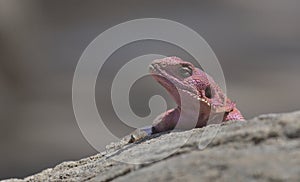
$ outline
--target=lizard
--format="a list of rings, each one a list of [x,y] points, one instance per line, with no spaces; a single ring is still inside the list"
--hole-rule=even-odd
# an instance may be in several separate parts
[[[149,69],[150,73],[155,80],[165,88],[172,97],[178,106],[167,111],[158,116],[153,122],[152,126],[148,126],[143,128],[137,129],[127,137],[128,143],[133,143],[153,134],[168,131],[174,129],[176,125],[184,129],[199,128],[211,123],[211,118],[218,120],[220,122],[224,122],[232,120],[245,120],[243,116],[236,106],[236,103],[227,98],[225,94],[213,79],[213,78],[203,71],[192,64],[177,57],[173,56],[155,60],[149,65]],[[194,125],[190,123],[191,120],[195,120]],[[186,128],[185,125],[189,125]]]

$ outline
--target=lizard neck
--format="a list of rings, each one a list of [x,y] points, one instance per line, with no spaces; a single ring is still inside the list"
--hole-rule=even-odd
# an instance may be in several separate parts
[[[178,111],[179,109],[180,113],[178,120],[178,127],[187,129],[192,128],[205,126],[210,114],[210,107],[205,103],[196,99],[193,97],[187,92],[180,92],[180,95],[179,93],[181,99],[176,98],[178,106]]]

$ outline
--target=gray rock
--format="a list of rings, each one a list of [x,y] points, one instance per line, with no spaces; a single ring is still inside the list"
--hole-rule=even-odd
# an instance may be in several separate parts
[[[270,114],[260,116],[248,121],[243,122],[239,121],[231,121],[226,123],[210,125],[206,127],[185,131],[175,131],[162,134],[158,134],[136,144],[125,145],[121,142],[112,144],[107,147],[107,151],[101,153],[78,161],[64,162],[51,169],[44,170],[42,172],[24,179],[10,179],[5,181],[122,181],[212,181],[216,180],[227,181],[300,181],[300,111],[296,112],[283,114]]]

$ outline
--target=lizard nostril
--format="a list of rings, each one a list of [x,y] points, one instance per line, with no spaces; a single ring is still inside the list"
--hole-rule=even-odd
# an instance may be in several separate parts
[[[205,96],[208,98],[212,98],[212,94],[210,86],[209,88],[208,86],[205,90]]]
[[[164,62],[163,62],[159,64],[163,67],[166,67],[168,65]]]

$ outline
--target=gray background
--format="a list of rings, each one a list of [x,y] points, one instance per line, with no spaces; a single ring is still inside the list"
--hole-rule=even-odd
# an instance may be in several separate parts
[[[118,1],[54,1],[32,0],[25,1],[7,0],[0,0],[0,148],[0,179],[12,177],[21,177],[35,173],[65,160],[75,160],[97,153],[94,149],[86,142],[77,125],[73,112],[71,98],[72,78],[78,59],[88,44],[100,33],[115,25],[132,19],[150,17],[170,19],[184,24],[197,31],[210,45],[218,57],[226,78],[229,97],[236,101],[246,118],[250,118],[259,114],[273,112],[285,112],[299,109],[299,100],[300,86],[299,82],[300,50],[300,0],[266,0],[244,1],[237,0],[217,1]],[[100,74],[97,84],[97,105],[106,105],[108,83],[113,77],[113,73],[128,60],[140,55],[154,53],[169,55],[176,55],[186,59],[190,59],[188,54],[173,45],[161,42],[146,41],[133,43],[120,49],[110,58],[110,62]],[[132,106],[138,115],[147,115],[147,98],[154,93],[161,93],[165,95],[164,91],[149,78],[137,82],[136,90],[132,92]],[[110,125],[114,133],[124,134],[128,132],[118,128],[119,124],[115,120],[112,110],[108,107],[100,112],[105,115],[106,121],[114,124]],[[110,138],[104,136],[98,138],[103,147],[110,142]],[[175,104],[170,101],[169,107]]]

